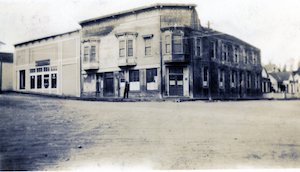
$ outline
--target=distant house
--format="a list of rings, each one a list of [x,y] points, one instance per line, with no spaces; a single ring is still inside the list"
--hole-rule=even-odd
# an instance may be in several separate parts
[[[288,90],[288,85],[289,79],[292,74],[292,72],[273,72],[269,74],[270,80],[272,85],[271,90],[273,92],[287,92]]]
[[[12,77],[13,71],[13,55],[12,53],[8,53],[0,52],[0,92],[5,91],[11,91],[13,88],[13,81]]]
[[[262,88],[261,86],[262,90],[262,93],[270,93],[271,91],[271,82],[270,77],[266,69],[267,68],[263,68],[262,73]]]
[[[296,71],[292,72],[290,76],[289,77],[288,81],[285,82],[285,83],[287,86],[287,92],[295,95],[298,97],[300,96],[300,69],[299,69]]]

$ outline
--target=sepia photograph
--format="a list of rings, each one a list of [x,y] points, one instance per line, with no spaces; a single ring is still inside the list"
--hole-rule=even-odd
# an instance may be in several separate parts
[[[296,0],[108,0],[0,0],[0,171],[59,171],[156,170],[221,170],[277,170],[300,170],[300,1]]]

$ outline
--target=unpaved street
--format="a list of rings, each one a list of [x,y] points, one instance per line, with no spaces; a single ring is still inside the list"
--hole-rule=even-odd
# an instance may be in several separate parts
[[[2,94],[0,98],[0,170],[65,170],[108,167],[125,168],[137,167],[149,169],[185,169],[230,168],[275,168],[300,167],[300,101],[251,101],[229,102],[186,102],[182,103],[166,102],[133,102],[121,103],[80,101],[16,94]]]

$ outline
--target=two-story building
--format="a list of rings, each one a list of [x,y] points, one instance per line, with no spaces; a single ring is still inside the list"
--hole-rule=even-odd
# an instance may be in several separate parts
[[[177,97],[200,98],[241,98],[257,96],[261,96],[261,73],[262,69],[259,49],[235,37],[201,26],[194,4],[157,4],[86,20],[79,23],[82,27],[81,33],[82,81],[82,96],[122,97],[125,83],[129,81],[130,87],[129,97]]]

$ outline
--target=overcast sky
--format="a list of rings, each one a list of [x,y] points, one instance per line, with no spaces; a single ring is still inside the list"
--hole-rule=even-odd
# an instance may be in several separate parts
[[[104,15],[141,6],[160,2],[177,3],[190,3],[197,4],[197,9],[201,24],[206,26],[209,20],[212,28],[235,36],[261,49],[262,53],[262,62],[265,64],[271,62],[282,65],[286,62],[288,67],[293,63],[295,68],[300,58],[300,0],[134,0],[61,0],[0,0],[0,41],[5,42],[6,46],[1,46],[1,51],[13,51],[13,44],[33,39],[74,30],[80,28],[77,22],[90,18]]]

